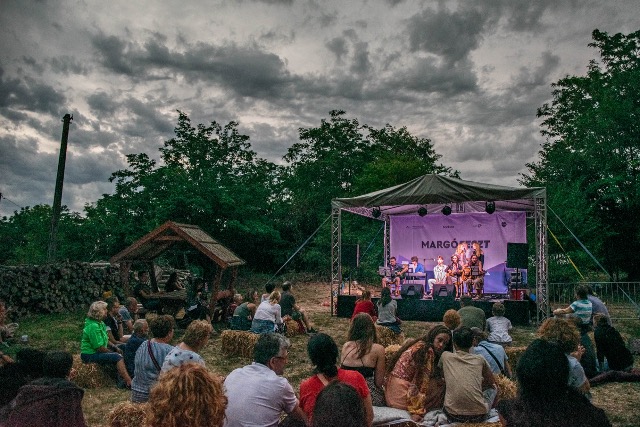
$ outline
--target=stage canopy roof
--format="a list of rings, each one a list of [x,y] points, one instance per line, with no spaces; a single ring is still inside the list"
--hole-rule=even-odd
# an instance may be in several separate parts
[[[402,184],[351,198],[340,198],[332,200],[332,208],[345,210],[367,216],[371,216],[371,210],[379,208],[382,215],[397,215],[416,214],[420,207],[426,208],[429,214],[440,211],[446,205],[451,206],[453,212],[484,212],[487,200],[495,203],[496,210],[533,212],[535,207],[534,198],[546,198],[546,189],[541,187],[523,188],[503,186],[473,182],[439,175],[427,174]]]

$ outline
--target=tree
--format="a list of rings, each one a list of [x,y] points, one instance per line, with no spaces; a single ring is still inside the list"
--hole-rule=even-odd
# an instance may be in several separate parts
[[[527,185],[546,185],[551,195],[549,204],[555,209],[552,200],[557,199],[558,214],[571,219],[572,224],[587,226],[578,233],[614,273],[625,272],[631,280],[640,277],[640,265],[621,255],[621,249],[628,247],[640,237],[640,223],[635,221],[640,204],[639,178],[640,154],[640,32],[611,35],[594,29],[592,46],[600,52],[600,61],[590,60],[586,76],[567,76],[553,85],[553,100],[539,108],[537,114],[542,120],[542,133],[546,139],[539,154],[540,161],[528,164],[529,174],[523,175],[522,182]]]

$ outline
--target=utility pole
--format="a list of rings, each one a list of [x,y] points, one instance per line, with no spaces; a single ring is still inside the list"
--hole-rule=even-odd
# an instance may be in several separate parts
[[[70,123],[73,118],[73,116],[67,113],[63,118],[63,128],[56,181],[56,184],[54,196],[53,209],[47,258],[48,258],[48,262],[52,262],[56,259],[57,241],[57,233],[58,223],[61,211],[61,202],[66,161],[67,145]]]

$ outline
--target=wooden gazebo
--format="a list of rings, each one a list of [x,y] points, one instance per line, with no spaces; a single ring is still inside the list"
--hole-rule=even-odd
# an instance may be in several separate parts
[[[237,276],[237,268],[246,263],[230,250],[214,239],[197,226],[167,221],[110,259],[111,264],[119,264],[121,282],[126,293],[130,295],[129,277],[132,264],[143,264],[149,269],[152,288],[157,292],[158,288],[155,275],[153,271],[154,261],[158,256],[176,244],[184,242],[198,251],[201,255],[201,265],[203,269],[203,279],[212,286],[209,309],[213,310],[218,300],[232,297],[235,292],[234,287]],[[228,269],[232,269],[229,281],[225,290],[221,290],[221,284],[224,273]]]

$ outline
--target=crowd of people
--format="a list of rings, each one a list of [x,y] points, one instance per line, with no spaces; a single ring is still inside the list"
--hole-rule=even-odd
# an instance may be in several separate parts
[[[460,310],[447,310],[442,323],[430,327],[421,337],[406,340],[389,358],[378,341],[376,326],[397,322],[389,289],[384,287],[381,301],[373,305],[370,293],[365,291],[350,321],[345,343],[340,350],[333,336],[315,331],[308,336],[307,353],[314,372],[295,389],[283,375],[289,360],[290,340],[277,329],[282,324],[282,293],[270,287],[260,303],[257,290],[249,290],[235,308],[231,325],[241,324],[259,334],[253,350],[253,362],[222,377],[210,371],[199,352],[207,345],[213,330],[211,322],[203,318],[190,322],[178,343],[173,345],[176,320],[166,313],[137,319],[137,300],[130,297],[122,307],[116,297],[90,304],[81,335],[81,362],[115,366],[121,387],[130,389],[130,402],[144,405],[147,426],[372,426],[378,409],[385,407],[406,411],[407,417],[417,423],[460,423],[499,420],[505,426],[565,425],[570,426],[610,426],[605,412],[591,404],[590,388],[608,381],[640,381],[640,371],[633,368],[634,359],[608,317],[600,310],[594,317],[588,289],[580,287],[576,290],[576,302],[545,320],[537,331],[538,338],[530,343],[513,371],[505,349],[512,345],[512,325],[504,315],[504,305],[495,302],[489,319],[468,295],[462,298]],[[0,426],[45,425],[86,426],[81,405],[84,391],[70,381],[73,358],[69,352],[20,349],[14,361],[0,353]],[[497,400],[497,374],[518,380],[518,395],[512,400]],[[287,302],[286,314],[307,330],[312,330],[308,316],[291,295]],[[595,327],[595,349],[583,346],[583,335]],[[586,355],[594,351],[595,373],[590,374]],[[291,286],[284,285],[283,293],[291,293]]]

